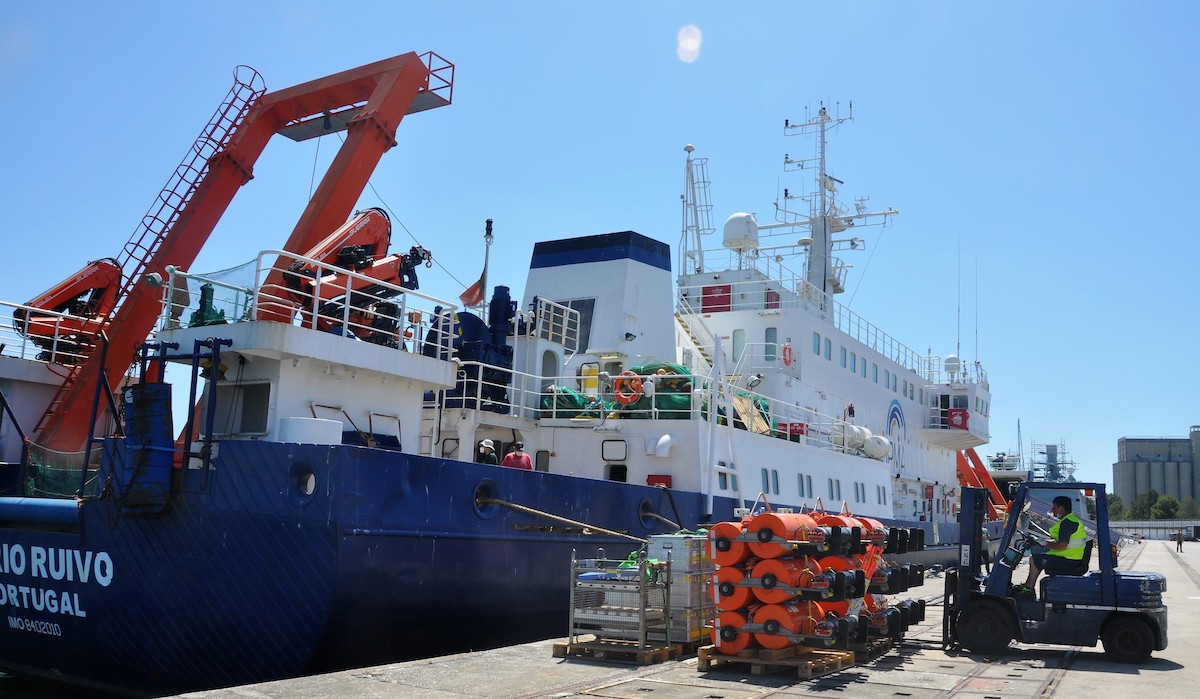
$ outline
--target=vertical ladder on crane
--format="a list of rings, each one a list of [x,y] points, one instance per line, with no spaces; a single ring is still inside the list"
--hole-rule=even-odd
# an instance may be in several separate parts
[[[237,126],[244,120],[254,103],[265,91],[265,85],[260,75],[249,66],[240,66],[235,72],[234,85],[208,122],[146,214],[116,260],[123,276],[115,307],[101,321],[101,332],[108,328],[117,311],[141,280],[148,264],[207,174],[212,159],[226,148]],[[98,351],[99,332],[96,337],[82,348],[79,360],[70,366],[66,376],[34,429],[36,435],[44,430],[84,368]]]

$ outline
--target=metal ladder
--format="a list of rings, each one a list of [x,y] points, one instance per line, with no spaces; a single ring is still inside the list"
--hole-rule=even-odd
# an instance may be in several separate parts
[[[148,262],[156,253],[207,174],[212,160],[228,146],[231,136],[244,119],[257,99],[265,92],[265,83],[257,71],[243,64],[234,71],[234,84],[166,184],[117,258],[123,279],[114,307],[101,321],[101,332],[106,331],[117,312],[142,278]],[[97,344],[94,338],[82,348],[80,360],[69,367],[67,374],[34,429],[35,434],[44,431],[84,369],[94,362]]]

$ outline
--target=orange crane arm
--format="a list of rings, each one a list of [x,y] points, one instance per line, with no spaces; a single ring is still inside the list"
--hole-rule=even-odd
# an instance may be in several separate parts
[[[208,159],[208,170],[176,210],[177,217],[157,246],[140,260],[137,278],[126,282],[128,290],[148,273],[164,274],[167,265],[189,268],[238,190],[253,177],[252,167],[273,135],[281,132],[298,141],[345,127],[349,133],[284,247],[291,252],[308,250],[347,219],[382,154],[395,144],[395,132],[404,115],[451,103],[453,66],[436,55],[409,53],[258,97],[222,148]],[[38,444],[67,452],[84,448],[88,435],[90,406],[101,370],[110,384],[115,386],[130,365],[135,349],[152,330],[160,309],[160,299],[154,293],[126,293],[103,326],[110,341],[106,365],[102,367],[96,350],[69,375],[35,431]],[[437,84],[430,84],[433,73],[438,74]]]

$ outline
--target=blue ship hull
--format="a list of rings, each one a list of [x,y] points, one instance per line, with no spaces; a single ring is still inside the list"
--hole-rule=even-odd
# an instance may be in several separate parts
[[[121,504],[111,497],[83,502],[70,517],[33,525],[45,503],[5,497],[0,504],[0,581],[5,621],[0,623],[0,668],[103,688],[157,694],[256,682],[308,673],[566,635],[570,555],[591,556],[601,546],[609,557],[625,555],[636,543],[498,504],[477,502],[483,496],[641,537],[668,531],[667,525],[643,513],[654,512],[691,527],[702,519],[702,497],[654,488],[417,456],[367,447],[302,445],[252,441],[221,441],[211,469],[176,470],[169,508],[156,516],[121,515]],[[102,474],[120,465],[122,451],[109,443]],[[720,501],[716,519],[729,519],[733,501]],[[311,495],[303,488],[308,473],[316,478]]]

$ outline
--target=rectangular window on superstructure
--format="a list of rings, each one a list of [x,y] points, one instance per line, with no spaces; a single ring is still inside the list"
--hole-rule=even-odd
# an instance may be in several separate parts
[[[721,472],[717,474],[718,480],[718,488],[721,490],[728,490],[728,478],[727,473]]]
[[[801,499],[805,497],[804,482],[804,474],[798,474],[798,482],[797,480],[798,488],[798,495]]]
[[[828,495],[831,501],[834,499],[834,481],[831,477],[828,480]]]
[[[879,382],[879,378],[878,365],[872,362],[872,381],[877,384]]]
[[[850,361],[849,368],[852,373],[857,373],[858,369],[857,356],[855,352],[851,351],[850,354]]]
[[[770,487],[768,469],[762,467],[761,471],[762,487],[762,491],[767,493],[771,492]]]
[[[806,487],[807,491],[807,497],[814,497],[812,478],[811,476],[805,476]]]
[[[779,475],[778,470],[772,469],[771,474],[772,487],[771,492],[776,495],[780,494],[779,493]]]
[[[861,377],[865,379],[867,375],[867,362],[865,356],[860,363],[860,371]]]
[[[891,384],[891,374],[889,370],[885,369],[884,374],[884,383],[885,389],[890,388]]]
[[[824,348],[824,356],[826,360],[831,360],[831,339],[825,338],[823,342]]]
[[[744,329],[737,329],[732,332],[733,352],[733,361],[735,362],[739,361],[746,345],[746,334]]]
[[[821,352],[821,339],[820,334],[814,331],[812,334],[812,345],[813,353],[819,356]]]
[[[595,302],[594,298],[580,299],[568,301],[560,301],[559,303],[579,312],[579,332],[578,341],[580,350],[584,350],[589,347],[590,338],[590,334],[592,327]]]
[[[840,478],[835,481],[835,488],[836,494],[834,499],[840,501],[842,498],[840,482]]]
[[[845,347],[839,347],[839,357],[840,365],[843,369],[847,367],[847,351]]]
[[[906,378],[903,382],[903,394],[906,398],[908,396],[909,384]]]
[[[773,327],[767,327],[764,333],[764,360],[771,362],[776,361],[777,353],[777,336],[778,338],[777,328]]]
[[[898,392],[898,375],[894,374],[892,376],[892,383],[891,388],[894,393]]]

